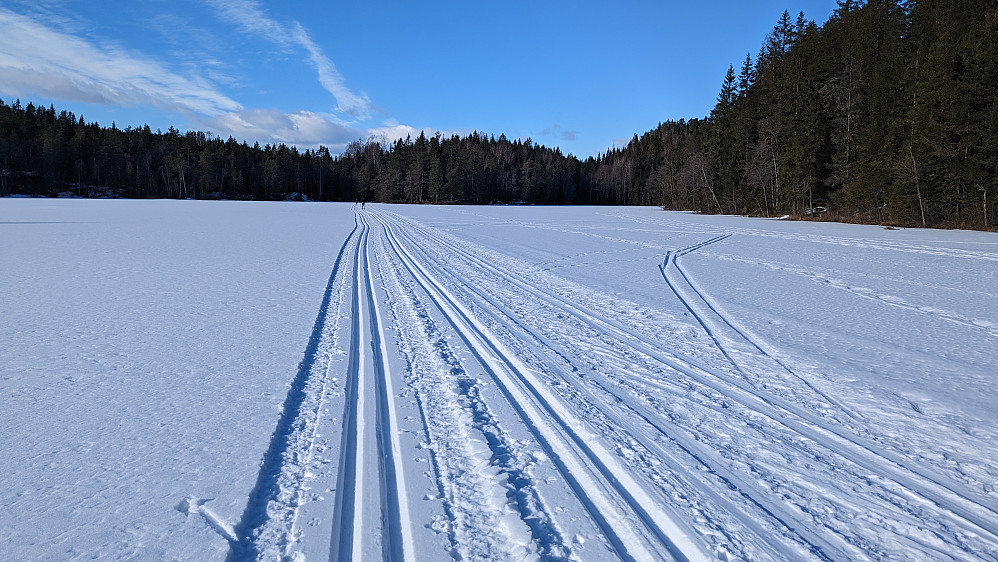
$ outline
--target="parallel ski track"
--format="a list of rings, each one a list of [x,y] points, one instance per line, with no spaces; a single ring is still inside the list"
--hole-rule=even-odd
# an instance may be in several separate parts
[[[400,244],[391,225],[382,219],[385,234],[397,257],[449,321],[548,454],[591,517],[604,534],[618,555],[625,559],[644,560],[658,559],[667,554],[677,560],[703,560],[708,557],[661,508],[651,500],[637,482],[585,428],[536,378],[529,368],[502,344],[441,284]],[[628,521],[639,521],[645,532],[634,528]],[[660,543],[658,547],[650,541],[651,537]]]
[[[975,530],[998,540],[998,509],[978,501],[962,486],[926,468],[907,464],[898,454],[882,448],[875,442],[852,434],[843,427],[839,427],[803,408],[778,396],[767,393],[738,378],[701,364],[693,359],[676,357],[653,342],[648,342],[629,328],[613,320],[582,309],[558,295],[528,284],[422,227],[418,227],[410,219],[394,214],[397,223],[420,229],[424,235],[485,269],[489,270],[537,297],[574,315],[577,319],[626,343],[635,349],[756,412],[820,445],[827,450],[880,477],[895,482],[908,492],[946,511]]]
[[[364,430],[366,424],[373,421],[375,426],[380,494],[382,556],[386,560],[412,561],[415,557],[399,440],[392,379],[386,360],[388,356],[383,336],[379,306],[370,264],[369,245],[371,227],[365,214],[359,214],[362,230],[355,250],[350,356],[348,370],[341,451],[330,553],[330,560],[358,560],[362,558],[361,544],[372,539],[371,530],[364,528],[362,511],[372,507],[363,505],[359,492],[364,488],[368,470],[364,465],[370,454],[366,449],[373,444],[365,443]],[[375,397],[366,395],[373,385]]]
[[[721,484],[767,515],[789,535],[795,537],[806,549],[820,559],[845,559],[861,555],[841,537],[823,537],[798,522],[799,514],[795,514],[786,503],[770,501],[766,496],[755,493],[756,488],[737,472],[728,469],[712,450],[704,450],[696,438],[684,428],[616,389],[617,385],[603,373],[590,369],[588,375],[592,384],[594,376],[598,381],[595,386],[613,398],[610,402],[600,400],[575,377],[558,365],[557,357],[574,365],[554,343],[517,321],[508,310],[487,294],[445,268],[438,270],[462,287],[474,298],[490,305],[492,309],[505,316],[507,320],[498,319],[508,331],[525,335],[545,348],[550,361],[544,364],[578,392],[590,397],[590,402],[602,402],[601,413],[611,420],[620,420],[615,410],[624,409],[630,411],[655,432],[688,455],[708,473],[719,479]],[[650,451],[671,468],[671,477],[685,482],[684,474],[690,471],[688,460],[679,461],[656,440],[650,439],[645,435],[630,432],[626,434]],[[742,512],[731,501],[710,489],[687,481],[687,486],[709,497],[713,504],[732,514]],[[754,518],[744,518],[741,523],[760,540],[755,544],[764,549],[769,548],[769,532],[763,529]],[[776,560],[786,553],[771,549],[770,553]],[[626,427],[626,424],[618,422],[615,427]]]
[[[568,559],[572,546],[556,526],[550,509],[538,492],[537,482],[526,468],[533,456],[519,449],[481,394],[480,383],[466,370],[431,314],[432,302],[417,293],[416,282],[400,261],[390,259],[389,242],[382,237],[380,246],[382,278],[386,283],[385,288],[392,297],[390,305],[404,316],[395,320],[406,324],[399,327],[401,340],[413,337],[407,356],[410,372],[405,378],[416,400],[431,470],[446,517],[451,521],[446,527],[452,556],[458,559],[480,559],[515,550],[517,545],[508,543],[504,531],[495,522],[504,519],[506,508],[513,506],[528,529],[540,559],[554,562]],[[492,457],[484,473],[480,471],[482,450],[472,434],[478,432]],[[433,351],[422,357],[418,350],[423,342],[430,343]],[[404,329],[413,327],[415,322],[421,335],[401,334]],[[503,505],[488,505],[490,499],[505,498]],[[446,398],[440,400],[439,391],[456,402],[448,404]],[[491,470],[498,470],[498,475],[490,476]]]
[[[301,468],[289,466],[287,455],[297,434],[306,434],[309,445],[305,462],[311,458],[317,426],[316,420],[330,376],[328,362],[323,372],[324,376],[311,412],[303,411],[318,359],[320,342],[329,328],[328,323],[329,312],[333,298],[333,291],[346,250],[358,232],[358,225],[355,220],[354,227],[342,244],[333,265],[314,325],[296,376],[291,385],[282,407],[282,411],[268,449],[264,455],[256,484],[251,492],[244,512],[239,523],[234,527],[233,534],[236,538],[232,543],[226,560],[232,561],[257,559],[261,553],[258,534],[268,521],[268,504],[280,495],[281,481],[288,470]],[[283,552],[289,544],[289,537],[285,535],[284,543],[278,546]],[[296,509],[289,529],[285,532],[291,532],[297,517]],[[301,489],[295,492],[300,495]]]
[[[359,558],[360,540],[354,536],[355,519],[359,519],[360,509],[358,491],[363,482],[363,469],[359,465],[362,459],[358,449],[361,443],[359,417],[362,413],[360,376],[361,366],[361,326],[360,260],[359,256],[363,242],[363,235],[368,229],[364,226],[354,248],[353,280],[350,316],[351,326],[348,367],[346,375],[344,410],[342,418],[342,432],[334,511],[333,533],[331,537],[330,560],[344,561],[353,559],[356,553]]]

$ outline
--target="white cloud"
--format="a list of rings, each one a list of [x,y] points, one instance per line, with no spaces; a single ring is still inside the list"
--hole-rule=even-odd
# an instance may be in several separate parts
[[[325,56],[321,50],[310,38],[302,27],[295,23],[295,36],[298,40],[299,44],[307,50],[311,61],[318,73],[320,84],[336,98],[338,110],[360,119],[365,119],[369,117],[371,112],[371,103],[367,96],[363,94],[358,95],[345,87],[343,78],[333,63]]]
[[[415,139],[422,133],[428,138],[439,132],[444,137],[449,137],[455,134],[462,135],[468,135],[471,131],[441,131],[437,129],[429,128],[418,129],[411,126],[397,123],[392,120],[388,120],[384,126],[371,128],[367,129],[368,137],[372,137],[380,141],[386,141],[391,142],[408,137]]]
[[[38,95],[54,99],[62,99],[104,104],[130,106],[150,104],[168,111],[193,112],[210,116],[243,109],[241,105],[216,89],[212,84],[196,76],[183,76],[170,70],[157,61],[111,46],[97,46],[83,39],[54,30],[24,16],[0,8],[0,90],[9,95]]]
[[[363,93],[355,93],[345,85],[345,80],[334,64],[311,38],[301,24],[295,21],[289,28],[269,17],[256,0],[208,0],[209,4],[215,7],[223,17],[247,32],[256,34],[279,46],[286,48],[295,47],[303,49],[307,54],[308,60],[315,69],[320,83],[336,99],[338,111],[360,120],[365,120],[371,116],[372,106],[370,99]]]
[[[333,122],[321,115],[313,112],[305,111],[286,113],[276,110],[251,109],[246,111],[232,112],[199,121],[198,127],[208,130],[220,137],[232,137],[265,144],[284,144],[315,148],[322,144],[334,151],[342,149],[350,142],[364,137],[364,132],[354,128]]]
[[[369,136],[382,140],[393,141],[406,138],[408,136],[414,138],[418,137],[420,130],[407,125],[392,125],[388,126],[378,127],[368,129]],[[429,137],[432,133],[424,130]]]

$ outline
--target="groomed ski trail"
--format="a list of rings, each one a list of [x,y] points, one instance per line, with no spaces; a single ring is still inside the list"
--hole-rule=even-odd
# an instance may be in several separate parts
[[[386,560],[415,561],[404,470],[402,466],[397,415],[395,409],[392,375],[387,362],[388,353],[386,348],[379,304],[371,269],[370,250],[370,226],[364,213],[358,216],[362,229],[355,254],[352,292],[350,362],[347,374],[346,404],[332,536],[330,540],[330,560],[352,560],[367,559],[377,555],[376,544],[381,543],[380,556]]]
[[[544,448],[619,556],[625,559],[652,560],[668,557],[678,560],[707,560],[707,555],[661,506],[655,503],[615,458],[572,412],[535,377],[532,371],[439,282],[398,242],[389,223],[382,221],[386,236],[398,257],[451,323]]]

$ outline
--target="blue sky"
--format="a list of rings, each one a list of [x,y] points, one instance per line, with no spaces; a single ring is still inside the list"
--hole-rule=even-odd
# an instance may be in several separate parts
[[[784,9],[823,24],[835,8],[836,0],[763,0],[755,2],[626,1],[618,3],[513,0],[501,3],[456,1],[364,2],[229,0],[156,0],[83,2],[76,0],[1,0],[0,19],[0,96],[9,103],[15,98],[69,110],[104,125],[191,128],[262,144],[283,142],[310,149],[324,144],[335,153],[356,138],[415,136],[421,131],[465,134],[475,130],[555,146],[582,158],[602,152],[668,120],[708,115],[729,63],[737,69],[748,53],[755,54]]]

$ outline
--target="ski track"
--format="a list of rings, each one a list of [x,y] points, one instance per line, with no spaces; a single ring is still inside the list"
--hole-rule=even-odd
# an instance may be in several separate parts
[[[661,433],[662,437],[695,459],[702,469],[718,477],[723,484],[732,490],[740,488],[740,495],[783,525],[785,531],[793,531],[788,522],[793,518],[781,503],[772,503],[765,505],[745,491],[750,488],[739,475],[720,469],[716,469],[704,459],[707,455],[694,453],[696,446],[693,441],[686,437],[680,427],[668,420],[661,419],[648,408],[639,402],[625,403],[625,396],[613,389],[613,383],[596,370],[589,375],[603,379],[595,384],[596,390],[609,396],[609,400],[603,400],[603,408],[588,415],[605,417],[609,424],[601,429],[607,432],[618,432],[627,425],[621,416],[614,414],[614,409],[623,407],[632,412],[642,421]],[[577,392],[591,402],[600,400],[595,393],[577,383],[577,378],[568,373],[566,367],[577,369],[547,338],[517,323],[515,319],[489,296],[476,291],[474,296],[509,318],[501,323],[507,330],[519,332],[527,339],[533,339],[546,349],[548,356],[546,366],[558,374],[560,378],[573,386]],[[666,464],[674,477],[685,470],[682,462],[655,439],[650,439],[639,433],[625,433],[618,437],[655,454],[655,460]],[[829,553],[842,553],[840,548],[810,532],[805,528],[797,531],[800,537],[806,537],[804,546],[820,558],[827,559]],[[710,501],[735,510],[728,499],[708,489],[702,489]],[[763,528],[752,520],[745,520],[746,526],[759,539],[764,541],[770,531]],[[646,465],[637,469],[652,470],[650,479],[655,480],[654,468]],[[778,559],[781,553],[777,551],[768,551],[771,558]],[[559,366],[559,357],[569,363],[565,367]],[[744,483],[741,487],[735,485],[739,481]],[[578,401],[581,396],[576,396],[573,400]],[[725,529],[716,529],[723,534]],[[738,540],[733,535],[729,540]]]
[[[740,326],[704,291],[700,288],[680,264],[681,257],[729,238],[731,233],[712,238],[677,251],[668,252],[660,270],[664,279],[676,296],[704,329],[719,349],[729,360],[738,372],[746,376],[754,368],[747,363],[773,363],[755,367],[769,375],[785,373],[796,379],[821,399],[855,420],[863,421],[861,417],[827,394],[817,388],[776,356],[774,350],[746,328]],[[787,388],[793,388],[791,383]]]
[[[403,279],[403,265],[396,260],[387,284],[392,294],[406,297],[393,300],[396,324],[403,335],[402,340],[415,343],[402,349],[410,366],[406,383],[415,390],[425,437],[423,447],[429,450],[439,491],[448,519],[432,523],[448,535],[450,551],[459,559],[495,559],[526,552],[525,545],[517,543],[504,522],[507,506],[516,511],[529,529],[542,559],[553,560],[565,559],[568,551],[563,538],[554,526],[548,509],[541,501],[530,473],[530,462],[516,452],[516,445],[505,433],[480,395],[480,385],[463,367],[438,327],[423,298],[418,297],[412,279]],[[431,345],[418,345],[424,340]]]
[[[615,558],[620,560],[998,558],[998,498],[979,490],[989,484],[912,461],[895,438],[881,438],[864,416],[723,308],[683,264],[684,256],[718,247],[738,234],[785,236],[737,228],[722,232],[649,217],[626,217],[632,221],[704,236],[699,242],[680,249],[555,226],[534,226],[639,245],[659,252],[664,293],[685,309],[694,324],[571,284],[544,271],[564,267],[585,267],[592,251],[531,266],[476,246],[378,206],[355,211],[355,226],[338,253],[303,361],[290,389],[242,519],[232,528],[194,497],[176,509],[202,515],[209,526],[231,543],[229,560],[305,559],[301,545],[328,544],[329,560],[504,559],[581,560]],[[939,254],[930,247],[789,234],[786,238],[894,251]],[[314,479],[328,478],[332,502],[308,491]],[[861,296],[905,308],[918,308],[897,299],[859,291]],[[956,250],[948,256],[994,261],[993,254]],[[945,311],[917,310],[965,325],[974,322]],[[302,505],[311,505],[309,525],[300,521]],[[817,273],[793,271],[820,283]]]
[[[370,261],[370,226],[366,215],[362,214],[358,218],[362,228],[355,253],[352,295],[351,359],[348,369],[344,429],[332,536],[330,540],[330,559],[355,560],[372,556],[377,550],[372,546],[380,541],[382,557],[387,560],[413,560],[415,555],[408,511],[408,498],[401,461],[397,415],[395,411],[392,376],[386,361],[388,356]],[[374,474],[378,475],[376,485],[366,482]],[[376,499],[379,508],[374,510],[371,499]],[[376,492],[377,498],[370,498]]]
[[[843,440],[843,444],[852,449],[848,454],[838,453],[871,470],[877,469],[873,463],[882,460],[894,463],[895,467],[888,466],[884,476],[895,479],[913,493],[933,502],[991,535],[998,537],[998,512],[993,505],[975,504],[970,498],[970,493],[959,489],[959,485],[947,483],[937,475],[926,473],[906,465],[900,457],[860,438],[851,436],[831,426],[823,427],[820,420],[807,417],[817,430],[826,430]],[[723,235],[669,254],[660,270],[670,287],[740,373],[745,374],[749,368],[743,366],[741,354],[728,350],[733,338],[720,335],[720,325],[726,326],[759,352],[761,356],[772,360],[784,371],[799,379],[823,398],[852,416],[857,418],[828,395],[818,390],[780,361],[769,354],[747,331],[736,326],[701,288],[700,289],[680,265],[679,258],[706,246],[723,240],[731,235]],[[672,271],[675,271],[691,292],[684,291]],[[924,478],[923,484],[910,477]],[[854,452],[858,452],[863,456],[851,456]],[[984,517],[978,517],[982,507]],[[775,369],[770,369],[767,374],[772,374]]]
[[[706,559],[705,555],[661,507],[650,501],[644,491],[585,428],[581,421],[571,416],[567,408],[534,377],[532,372],[435,279],[396,241],[390,225],[383,223],[396,254],[448,318],[502,391],[549,455],[618,555],[630,559],[656,559],[667,555],[679,560]],[[636,522],[644,526],[659,544],[654,544],[651,537],[640,536],[632,526]]]
[[[251,492],[241,519],[228,536],[231,546],[229,560],[245,560],[259,558],[278,558],[284,556],[288,548],[309,469],[313,467],[312,457],[315,449],[317,420],[327,394],[327,388],[332,381],[329,368],[336,350],[335,327],[339,315],[329,315],[332,300],[336,298],[337,311],[341,304],[341,292],[335,291],[340,275],[340,269],[344,254],[358,230],[357,224],[343,243],[335,260],[312,332],[297,374],[290,387],[268,449],[263,457],[256,484]],[[211,526],[217,528],[219,524],[202,507],[202,511]]]

